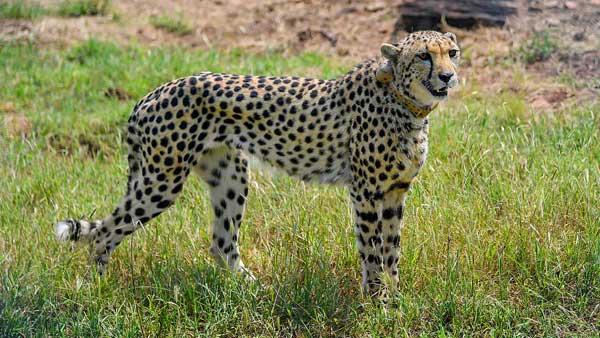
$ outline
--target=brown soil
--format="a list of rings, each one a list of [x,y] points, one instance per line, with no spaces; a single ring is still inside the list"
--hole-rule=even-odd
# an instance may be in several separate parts
[[[397,7],[402,1],[382,1],[369,3],[362,1],[307,1],[213,0],[205,1],[183,0],[166,1],[162,0],[113,1],[111,15],[100,17],[63,18],[57,17],[44,17],[33,23],[35,40],[42,45],[63,46],[92,37],[125,43],[134,42],[154,46],[168,46],[226,50],[233,48],[257,52],[272,50],[293,53],[305,50],[317,50],[330,54],[358,60],[376,53],[381,42],[388,41],[396,18]],[[191,34],[169,33],[149,25],[149,17],[165,15],[181,18],[193,27]],[[45,5],[52,6],[56,1],[45,1]]]

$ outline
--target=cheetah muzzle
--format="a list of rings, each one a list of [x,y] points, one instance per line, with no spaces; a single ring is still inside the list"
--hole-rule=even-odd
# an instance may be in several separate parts
[[[247,271],[241,260],[238,239],[248,193],[248,156],[252,156],[305,181],[345,185],[348,189],[354,212],[356,243],[361,259],[363,291],[372,295],[386,294],[382,274],[387,273],[394,284],[398,282],[398,264],[403,212],[407,193],[427,157],[429,114],[458,82],[456,71],[460,52],[454,34],[425,31],[410,34],[398,44],[382,44],[380,57],[364,61],[338,79],[326,80],[295,77],[281,77],[202,73],[168,82],[149,93],[136,104],[128,122],[129,175],[124,198],[109,216],[96,221],[70,219],[58,223],[55,229],[58,240],[86,242],[93,245],[94,260],[101,274],[106,269],[111,252],[128,236],[172,205],[191,171],[200,176],[208,185],[214,216],[210,253],[218,262],[234,271]]]

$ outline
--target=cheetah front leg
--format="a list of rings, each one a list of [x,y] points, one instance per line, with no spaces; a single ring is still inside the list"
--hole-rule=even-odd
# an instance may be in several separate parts
[[[398,268],[398,264],[400,249],[400,234],[402,227],[402,221],[406,196],[409,184],[402,184],[397,184],[398,188],[385,194],[383,199],[382,222],[383,246],[383,263],[385,270],[389,275],[396,288],[399,281]]]
[[[383,271],[382,223],[377,210],[377,203],[370,199],[364,197],[362,191],[355,191],[352,188],[351,194],[354,210],[355,231],[357,247],[361,258],[362,280],[362,288],[363,292],[376,298],[385,298],[385,289],[382,284],[381,275]]]

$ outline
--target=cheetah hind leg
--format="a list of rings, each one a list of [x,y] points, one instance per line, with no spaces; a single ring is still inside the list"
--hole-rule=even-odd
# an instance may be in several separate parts
[[[248,162],[246,156],[240,151],[223,146],[218,148],[205,151],[199,160],[194,170],[209,186],[211,201],[214,213],[214,218],[212,226],[212,241],[210,249],[211,256],[221,265],[235,272],[241,272],[248,280],[255,280],[254,276],[244,265],[240,257],[239,246],[239,232],[244,213],[248,189]]]
[[[98,273],[103,274],[107,267],[110,255],[126,236],[131,234],[152,219],[156,217],[171,205],[179,194],[189,172],[188,165],[179,166],[172,170],[173,167],[154,165],[157,169],[152,173],[147,172],[144,176],[142,168],[146,163],[134,146],[128,158],[130,171],[127,186],[126,193],[121,202],[112,213],[100,221],[91,221],[69,219],[58,222],[55,226],[55,233],[58,240],[64,242],[68,241],[75,242],[88,243],[93,246],[92,251],[93,257]],[[163,173],[171,172],[168,176]]]

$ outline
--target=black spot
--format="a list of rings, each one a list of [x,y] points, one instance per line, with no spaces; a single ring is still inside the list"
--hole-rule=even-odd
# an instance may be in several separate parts
[[[358,212],[357,214],[359,218],[363,219],[364,221],[371,222],[376,222],[378,218],[377,215],[377,213],[373,212]]]
[[[214,209],[215,217],[217,217],[218,218],[222,216],[223,210],[218,207],[215,206]]]
[[[166,208],[170,205],[171,201],[167,200],[164,200],[162,201],[157,204],[157,208],[161,209],[165,209]]]
[[[177,185],[172,189],[172,193],[175,194],[179,193],[181,191],[183,184],[179,184]]]
[[[384,219],[388,220],[394,217],[394,209],[392,208],[387,208],[389,209],[384,209],[382,215]]]
[[[245,198],[243,196],[239,195],[237,199],[237,203],[241,206],[244,205],[245,201]]]
[[[369,228],[364,224],[360,224],[360,228],[363,233],[367,233],[369,232]]]

